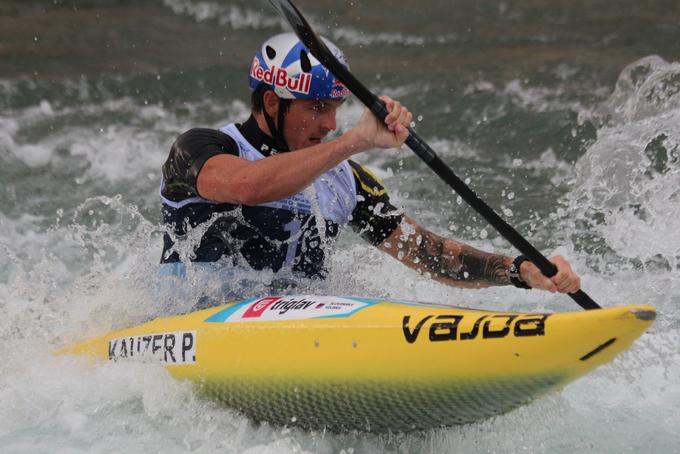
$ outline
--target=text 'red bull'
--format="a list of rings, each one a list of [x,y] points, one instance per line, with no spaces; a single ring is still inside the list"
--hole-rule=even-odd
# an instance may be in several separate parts
[[[310,73],[303,73],[297,78],[289,76],[288,72],[285,68],[281,68],[274,66],[268,69],[264,69],[260,64],[259,58],[255,57],[251,66],[250,75],[257,80],[264,82],[275,87],[279,87],[286,88],[290,91],[305,94],[309,94],[312,76]]]

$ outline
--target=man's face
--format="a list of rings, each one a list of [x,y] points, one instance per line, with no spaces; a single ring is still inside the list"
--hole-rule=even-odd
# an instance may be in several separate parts
[[[288,112],[286,113],[284,125],[284,137],[291,151],[309,147],[321,143],[328,133],[336,129],[336,111],[342,105],[343,101],[339,100],[318,101],[310,100],[294,100],[290,105]]]

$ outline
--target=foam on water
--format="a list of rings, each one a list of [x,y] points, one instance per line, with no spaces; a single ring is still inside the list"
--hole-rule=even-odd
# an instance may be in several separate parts
[[[188,384],[171,379],[160,367],[148,364],[107,364],[91,367],[74,358],[55,358],[49,353],[57,347],[119,327],[135,325],[155,314],[188,311],[193,303],[156,292],[154,276],[160,252],[161,228],[157,211],[159,170],[173,136],[192,126],[197,117],[213,126],[245,118],[247,107],[242,103],[187,102],[182,105],[146,104],[135,98],[108,95],[100,102],[39,101],[0,113],[0,160],[14,171],[1,174],[24,191],[0,193],[10,201],[0,209],[0,335],[4,371],[0,379],[0,450],[8,452],[214,451],[259,453],[276,452],[560,452],[587,451],[606,452],[673,451],[680,442],[675,431],[680,414],[680,333],[678,261],[680,254],[677,145],[680,137],[677,87],[678,64],[651,58],[633,64],[623,72],[613,96],[592,114],[574,103],[565,104],[597,124],[597,138],[573,169],[552,150],[524,158],[521,166],[511,159],[500,160],[500,169],[527,167],[527,173],[570,189],[548,224],[565,242],[553,242],[546,252],[566,253],[583,276],[583,286],[603,307],[635,302],[652,304],[660,311],[656,325],[621,358],[563,390],[511,413],[481,423],[414,434],[371,435],[314,433],[253,423],[234,412],[197,398]],[[425,279],[345,232],[331,263],[331,279],[310,291],[419,300],[502,310],[577,310],[573,301],[558,295],[504,288],[471,291],[449,288]],[[378,153],[366,157],[390,187],[398,188],[394,198],[437,233],[462,236],[476,247],[513,253],[505,241],[477,226],[467,231],[465,219],[452,219],[443,205],[433,204],[429,172],[415,164],[404,150],[387,157]],[[482,84],[476,88],[540,113],[561,106],[560,95],[510,82],[506,85]],[[443,135],[430,143],[447,159],[474,160],[479,150],[455,137]],[[495,188],[497,195],[514,212],[529,203],[525,193],[507,181]],[[360,112],[360,105],[352,102],[338,120],[344,130]],[[29,182],[15,181],[14,170]],[[458,206],[448,190],[451,206]],[[408,85],[393,90],[412,90]]]
[[[227,5],[218,2],[208,1],[176,0],[163,0],[164,5],[170,8],[174,13],[187,15],[199,22],[208,21],[215,21],[221,25],[229,25],[233,30],[277,28],[282,32],[289,31],[287,23],[279,16],[274,14],[274,10],[264,3],[264,8],[256,9],[251,8],[248,2],[233,2]],[[346,26],[335,27],[327,31],[321,25],[323,21],[318,20],[317,16],[308,12],[304,15],[311,23],[314,29],[326,33],[333,40],[346,45],[361,45],[382,44],[420,47],[429,44],[443,44],[456,42],[461,40],[458,34],[450,33],[433,36],[409,34],[398,32],[364,30]]]
[[[217,20],[220,25],[228,25],[235,30],[250,28],[257,29],[275,27],[283,28],[285,23],[280,17],[272,14],[267,14],[249,7],[250,2],[231,2],[226,5],[222,3],[207,1],[169,0],[163,0],[164,5],[168,7],[176,14],[185,14],[194,18],[196,21]]]
[[[609,247],[617,254],[628,259],[656,263],[677,271],[680,251],[680,202],[680,94],[680,63],[667,63],[658,57],[649,57],[631,64],[623,71],[612,96],[597,112],[604,124],[598,131],[597,140],[578,162],[574,189],[568,196],[570,208],[589,228],[598,232]]]

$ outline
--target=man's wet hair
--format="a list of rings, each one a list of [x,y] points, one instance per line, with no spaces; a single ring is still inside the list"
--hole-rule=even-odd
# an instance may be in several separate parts
[[[263,96],[264,98],[264,93],[268,88],[266,84],[260,83],[256,88],[251,94],[251,108],[253,112],[262,112],[264,107],[264,103]]]
[[[264,83],[260,83],[251,94],[251,110],[254,112],[261,113],[264,108],[264,93],[268,90],[272,90]],[[280,101],[284,107],[286,111],[290,108],[291,100],[281,98]]]

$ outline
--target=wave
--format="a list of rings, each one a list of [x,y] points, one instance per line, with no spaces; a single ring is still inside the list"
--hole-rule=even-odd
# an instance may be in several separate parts
[[[601,125],[597,131],[597,140],[577,163],[576,176],[572,182],[574,188],[566,199],[571,209],[587,227],[596,230],[609,247],[622,257],[677,269],[680,262],[680,184],[680,64],[667,62],[656,56],[650,56],[632,63],[622,71],[612,96],[595,111]]]
[[[278,29],[277,33],[290,31],[289,26],[269,5],[265,4],[259,9],[253,9],[248,2],[233,2],[226,4],[210,1],[174,0],[163,0],[163,4],[176,14],[187,15],[198,22],[213,21],[221,25],[226,25],[235,30],[251,29],[255,30],[270,29]],[[340,43],[352,46],[378,44],[412,46],[437,45],[461,42],[467,38],[455,33],[445,33],[434,36],[410,34],[394,31],[375,32],[348,26],[339,26],[325,30],[323,23],[315,14],[305,12],[305,16],[310,22],[314,29]]]
[[[257,29],[277,27],[281,28],[285,25],[284,21],[271,11],[270,14],[265,14],[261,11],[256,10],[246,6],[252,4],[246,2],[242,5],[232,3],[228,4],[206,1],[174,0],[163,0],[163,4],[170,9],[176,14],[181,14],[191,16],[198,22],[202,22],[210,20],[216,21],[221,25],[229,25],[233,30],[246,29]]]

